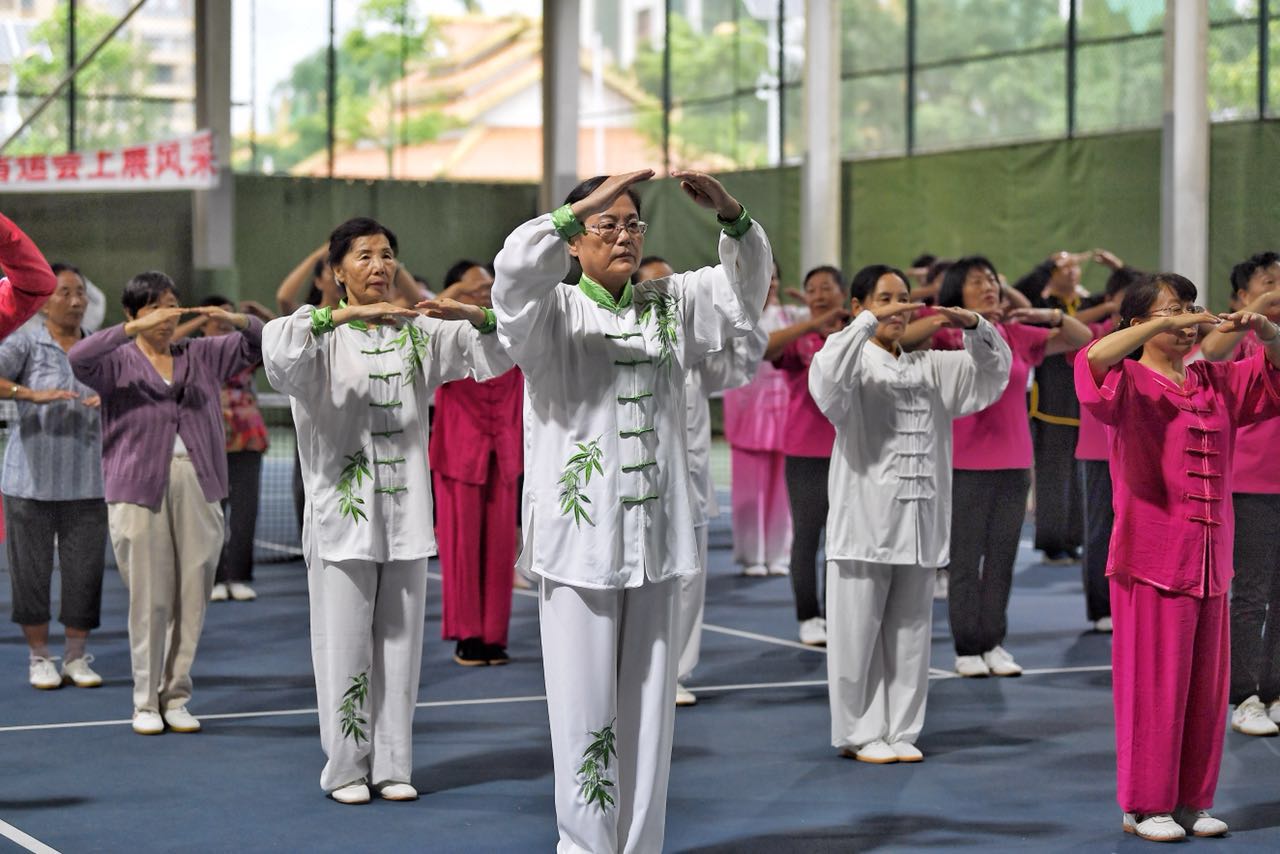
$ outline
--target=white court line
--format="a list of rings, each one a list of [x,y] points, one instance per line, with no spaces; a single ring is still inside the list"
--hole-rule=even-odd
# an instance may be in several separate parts
[[[9,839],[26,850],[35,854],[60,854],[57,850],[43,843],[5,821],[0,820],[0,835]]]
[[[704,630],[763,642],[826,655],[825,647],[810,646],[797,641],[726,627],[703,623]]]

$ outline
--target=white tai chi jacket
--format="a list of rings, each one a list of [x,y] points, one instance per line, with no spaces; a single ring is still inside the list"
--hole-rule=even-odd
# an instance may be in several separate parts
[[[878,323],[871,311],[863,311],[843,330],[830,336],[812,361],[808,383],[814,401],[837,429],[828,480],[830,508],[826,531],[827,559],[935,567],[949,564],[952,467],[952,419],[984,409],[998,399],[1008,381],[1012,352],[991,324],[981,318],[976,329],[964,331],[964,351],[927,350],[893,355],[871,342]]]
[[[379,562],[421,559],[436,554],[428,457],[428,406],[435,387],[468,376],[483,382],[507,371],[513,365],[494,334],[479,332],[471,323],[420,317],[395,326],[372,325],[357,321],[334,327],[324,310],[305,305],[292,314],[270,321],[263,330],[263,362],[271,386],[290,396],[306,495],[302,539],[307,555],[315,554],[327,561],[357,560]]]
[[[496,275],[492,295],[502,341],[526,376],[525,427],[524,545],[520,568],[568,585],[591,589],[622,589],[699,572],[685,432],[685,373],[707,354],[724,348],[730,337],[748,334],[758,321],[769,283],[771,251],[765,233],[745,212],[719,240],[720,265],[627,286],[616,302],[603,287],[585,277],[576,285],[561,283],[571,266],[567,243],[549,213],[516,228],[495,260]]]

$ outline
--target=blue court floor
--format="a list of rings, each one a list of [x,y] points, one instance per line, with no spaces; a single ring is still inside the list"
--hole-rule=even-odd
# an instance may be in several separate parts
[[[345,807],[324,798],[317,783],[321,765],[310,663],[304,571],[299,563],[263,565],[257,575],[258,602],[211,604],[196,668],[192,709],[206,724],[203,734],[141,737],[131,732],[124,590],[114,569],[107,572],[103,627],[90,643],[105,687],[38,692],[26,685],[26,650],[16,626],[0,630],[0,850],[92,852],[334,851],[551,852],[556,844],[550,759],[534,599],[516,595],[510,667],[461,669],[450,661],[451,646],[439,640],[439,586],[432,580],[412,782],[424,793],[418,802]],[[678,712],[667,826],[667,850],[695,852],[1010,851],[1143,851],[1154,845],[1122,834],[1114,793],[1108,637],[1087,632],[1078,567],[1041,567],[1024,548],[1014,592],[1007,646],[1028,670],[1020,680],[954,678],[944,602],[936,605],[933,680],[920,765],[871,766],[839,758],[829,744],[824,653],[797,644],[788,580],[738,578],[724,547],[712,549],[703,661],[692,684],[701,702]],[[1280,851],[1280,742],[1228,734],[1216,811],[1234,828],[1231,838],[1184,843],[1199,850]],[[0,606],[8,614],[8,582],[1,579]]]

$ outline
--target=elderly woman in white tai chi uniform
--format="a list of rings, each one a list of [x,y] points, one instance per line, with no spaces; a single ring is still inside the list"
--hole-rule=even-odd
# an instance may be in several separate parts
[[[770,277],[770,250],[764,231],[714,178],[695,172],[673,172],[693,201],[717,213],[724,232],[719,242],[720,265],[632,285],[646,230],[632,186],[653,176],[652,170],[587,180],[569,194],[565,206],[516,228],[497,257],[493,301],[503,342],[527,378],[523,568],[540,576],[541,633],[555,772],[560,853],[654,852],[662,850],[674,713],[679,579],[699,572],[685,430],[685,373],[706,355],[724,348],[728,338],[750,334],[759,319]],[[563,283],[576,257],[582,275]]]
[[[308,573],[312,644],[322,743],[327,759],[320,785],[338,803],[368,803],[371,785],[387,800],[414,800],[418,794],[411,784],[413,716],[419,685],[428,558],[436,553],[428,460],[428,405],[433,390],[442,383],[469,376],[483,382],[511,369],[495,334],[492,312],[446,299],[420,302],[415,310],[389,303],[397,267],[395,234],[374,220],[361,218],[345,222],[331,234],[328,262],[346,297],[337,308],[305,306],[268,324],[263,333],[263,360],[270,384],[290,396],[306,493],[302,541]]]

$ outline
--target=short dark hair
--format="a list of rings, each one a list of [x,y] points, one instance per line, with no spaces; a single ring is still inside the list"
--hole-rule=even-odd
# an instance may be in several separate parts
[[[919,255],[909,264],[913,268],[927,268],[937,261],[937,256],[927,252]]]
[[[598,175],[583,181],[571,190],[564,200],[564,204],[571,205],[587,197],[609,178],[605,175]],[[629,188],[626,193],[631,199],[636,209],[637,216],[641,216],[641,201],[639,196],[634,190]]]
[[[318,258],[313,266],[312,275],[313,280],[317,280],[323,277],[327,264],[327,258]]]
[[[1255,254],[1246,260],[1235,265],[1231,272],[1230,278],[1233,290],[1238,292],[1246,290],[1250,281],[1255,273],[1259,270],[1280,262],[1280,255],[1273,251],[1267,251]]]
[[[1142,277],[1143,273],[1135,268],[1125,265],[1112,271],[1108,278],[1104,288],[1104,296],[1111,297],[1125,290]]]
[[[414,281],[421,287],[428,290],[431,289],[430,281],[425,277],[419,274],[413,274]]]
[[[925,283],[931,282],[941,275],[945,274],[948,269],[955,263],[953,259],[943,258],[938,258],[928,265],[925,275]]]
[[[199,301],[198,305],[204,307],[213,306],[236,305],[233,301],[219,294],[210,294]]]
[[[330,267],[338,267],[349,251],[352,243],[358,238],[380,234],[386,236],[393,254],[398,254],[398,241],[392,231],[375,220],[365,217],[356,217],[348,220],[337,227],[330,235],[327,262]]]
[[[998,274],[995,267],[987,257],[979,255],[973,255],[959,258],[947,268],[937,296],[937,305],[947,307],[963,307],[963,292],[964,284],[970,272],[975,269],[985,269],[998,279]]]
[[[1143,275],[1127,289],[1119,310],[1120,317],[1117,329],[1129,328],[1133,320],[1146,316],[1163,290],[1170,289],[1181,302],[1194,302],[1197,297],[1197,289],[1189,279],[1174,273],[1161,272]]]
[[[1038,264],[1030,271],[1015,282],[1013,287],[1034,303],[1038,302],[1041,298],[1042,293],[1052,277],[1057,265],[1053,259],[1047,259]]]
[[[167,292],[173,292],[176,298],[178,293],[175,283],[167,274],[159,271],[146,271],[133,276],[125,286],[121,298],[122,307],[129,317],[136,317],[139,310],[158,301]]]
[[[827,274],[833,277],[842,293],[847,295],[849,291],[841,270],[833,265],[819,265],[806,272],[802,280],[802,289],[813,276],[821,274]]]
[[[76,266],[72,264],[63,262],[56,262],[50,265],[52,273],[56,276],[64,272],[71,272],[81,279],[82,284],[86,282],[85,278],[80,269]]]
[[[894,275],[903,281],[909,292],[911,287],[908,279],[904,272],[890,265],[876,264],[866,266],[859,270],[854,276],[850,284],[851,297],[860,303],[864,303],[872,294],[879,279],[886,275]]]
[[[451,265],[445,274],[443,281],[442,287],[447,288],[461,280],[470,269],[477,267],[485,270],[485,265],[479,262],[468,259],[462,259]]]

